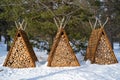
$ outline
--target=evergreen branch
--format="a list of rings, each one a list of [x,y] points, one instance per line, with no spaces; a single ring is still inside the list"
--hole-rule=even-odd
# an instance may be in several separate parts
[[[54,16],[56,16],[54,12],[47,6],[43,3],[39,1],[40,4],[50,11],[50,13]]]
[[[65,16],[68,16],[74,13],[80,9],[79,7],[78,9],[77,9],[73,11],[72,11]]]

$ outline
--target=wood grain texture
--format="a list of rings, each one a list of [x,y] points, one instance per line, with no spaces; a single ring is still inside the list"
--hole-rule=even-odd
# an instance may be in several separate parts
[[[89,59],[91,62],[91,63],[102,64],[109,64],[118,63],[118,62],[114,53],[111,46],[111,43],[110,43],[108,38],[103,28],[101,26],[101,28],[93,30],[90,37],[88,44],[87,50],[86,53],[85,60]]]
[[[68,37],[67,36],[63,28],[59,28],[59,29],[53,43],[51,50],[49,54],[48,61],[48,66],[53,67],[58,67],[73,66],[80,66],[80,65],[71,47],[69,43]]]
[[[35,67],[35,61],[37,61],[37,58],[33,50],[31,45],[30,44],[26,34],[23,30],[18,30],[18,32],[17,32],[15,37],[14,40],[13,44],[10,50],[11,51],[9,51],[3,66],[5,66],[13,68],[22,68]]]

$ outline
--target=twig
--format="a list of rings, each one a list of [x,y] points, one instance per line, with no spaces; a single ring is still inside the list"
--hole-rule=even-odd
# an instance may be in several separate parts
[[[79,8],[75,10],[66,15],[67,16],[68,16],[74,13],[80,9],[81,8]]]
[[[89,19],[89,23],[92,30],[93,28],[93,26],[90,20]]]
[[[22,23],[19,22],[20,28],[21,29],[23,30]]]
[[[24,30],[26,29],[27,23],[26,21],[25,25]]]
[[[18,25],[16,21],[15,22],[16,27],[18,30]]]
[[[24,18],[21,24],[23,25],[24,23]]]
[[[64,22],[65,18],[66,17],[63,17],[60,24],[60,28],[64,27],[62,26]]]
[[[109,19],[108,16],[104,24],[103,23],[103,28],[105,26]]]
[[[101,22],[99,18],[97,18],[100,25],[101,26],[102,26]]]
[[[17,25],[17,22],[15,20],[15,24],[17,28],[18,29],[25,30],[27,25],[27,21],[26,24],[24,19],[21,24],[19,21]],[[24,28],[23,26],[24,24]],[[18,25],[19,25],[19,26],[18,27]]]
[[[49,7],[44,4],[43,3],[39,1],[40,4],[48,9],[53,16],[55,16],[54,12],[50,9],[49,8]]]
[[[70,19],[72,17],[71,16],[67,17],[67,18],[63,26],[64,29]]]
[[[55,16],[55,17],[58,22],[59,25],[60,23],[61,22],[59,18]]]
[[[97,17],[94,25],[94,29],[95,29],[97,22]]]
[[[53,18],[55,23],[57,27],[58,29],[59,27],[59,26],[57,22],[56,18]]]

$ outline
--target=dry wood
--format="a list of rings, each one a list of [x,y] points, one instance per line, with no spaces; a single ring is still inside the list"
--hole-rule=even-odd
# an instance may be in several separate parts
[[[58,23],[56,19],[57,18],[53,18],[55,23],[57,27],[58,29],[59,27]]]
[[[61,29],[64,23],[65,17],[63,17],[60,23],[60,27]]]
[[[104,24],[103,23],[103,28],[105,26],[109,19],[108,16]]]
[[[25,22],[24,18],[21,24],[19,21],[17,25],[17,22],[15,21],[16,28],[18,29],[25,30],[27,25],[27,22]],[[18,25],[19,25],[19,26],[18,27]],[[23,26],[24,26],[24,27],[23,28]]]
[[[25,30],[27,25],[27,21],[25,24],[25,26],[23,30]]]
[[[48,66],[54,67],[58,67],[71,66],[80,66],[80,65],[71,47],[69,43],[69,41],[65,32],[63,29],[64,28],[59,28],[58,32],[54,40],[53,45],[49,54],[48,61]]]
[[[102,25],[101,21],[97,18],[100,26],[102,26]]]
[[[99,19],[95,18],[96,20],[94,24],[94,27],[92,24],[90,20],[89,21],[89,22],[91,29],[95,29],[96,27],[96,25],[98,20]]]
[[[31,45],[30,44],[26,34],[23,30],[18,30],[18,31],[14,39],[13,45],[12,46],[10,50],[4,63],[4,67],[5,66],[13,68],[24,68],[31,67],[35,67],[35,61],[37,61],[37,58],[33,50]]]
[[[86,53],[85,60],[89,59],[92,63],[103,64],[109,64],[118,63],[118,62],[115,56],[110,43],[108,38],[102,26],[100,29],[93,30],[90,37],[88,44],[87,50]]]
[[[89,19],[89,23],[92,30],[93,28],[93,26],[90,20]]]
[[[64,23],[63,27],[64,29],[70,19],[71,17],[72,16],[68,16]]]
[[[15,21],[16,28],[18,29],[19,28],[17,22]]]
[[[100,19],[98,17],[97,19],[99,23],[100,26],[103,27],[105,26],[109,19],[108,16],[107,18],[103,25],[102,24]]]

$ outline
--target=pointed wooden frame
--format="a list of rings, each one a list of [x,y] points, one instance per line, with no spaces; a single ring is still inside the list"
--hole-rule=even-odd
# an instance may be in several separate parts
[[[55,38],[50,52],[48,58],[48,66],[53,67],[58,67],[73,66],[80,66],[80,65],[73,51],[71,46],[70,45],[68,38],[64,29],[67,23],[70,18],[71,17],[67,17],[66,20],[64,16],[60,22],[60,19],[58,18],[54,18],[55,23],[58,28],[58,31]],[[54,61],[55,58],[53,57],[63,55],[64,57],[65,53],[64,54],[65,51],[62,52],[64,53],[60,53],[59,54],[60,50],[58,52],[55,50],[59,50],[56,48],[58,47],[60,43],[58,43],[62,40],[60,39],[64,39],[61,37],[64,36],[64,38],[66,41],[65,45],[66,44],[67,45],[66,48],[67,48],[69,53],[65,56],[70,55],[71,55],[71,56],[73,60],[69,61],[64,60],[66,61],[63,60],[64,59],[62,56],[58,61]],[[69,56],[68,58],[67,56],[67,60],[70,60]],[[61,63],[59,64],[58,65],[59,60]],[[57,63],[52,63],[53,61]],[[62,60],[64,61],[62,63]],[[64,44],[63,45],[64,47]],[[61,49],[62,51],[62,48]],[[75,63],[72,63],[73,62]]]
[[[8,53],[7,57],[6,58],[4,63],[3,66],[11,67],[11,68],[27,68],[27,65],[22,64],[22,66],[21,65],[20,66],[11,66],[11,65],[8,65],[8,62],[10,57],[14,53],[12,51],[15,45],[15,43],[19,35],[23,39],[23,43],[25,44],[25,47],[26,47],[26,53],[22,53],[28,55],[31,61],[31,63],[29,67],[35,67],[35,61],[38,61],[37,57],[36,56],[33,50],[31,45],[30,45],[30,43],[26,34],[25,31],[24,31],[26,27],[27,24],[26,23],[24,28],[22,27],[24,22],[24,21],[22,23],[19,22],[19,27],[16,22],[15,22],[18,31],[17,31],[16,36],[14,38],[13,44],[12,47],[10,48],[10,51]],[[13,59],[12,61],[14,61]],[[14,58],[13,58],[14,59]]]
[[[104,30],[104,27],[108,20],[108,17],[103,25],[102,25],[100,21],[101,20],[98,20],[101,27],[98,29],[93,29],[93,30],[90,37],[88,44],[87,51],[86,50],[85,60],[89,59],[91,62],[91,63],[104,64],[109,64],[118,63],[118,62],[114,53],[112,49],[111,45],[107,36]],[[100,62],[100,58],[97,62],[96,60],[97,60],[96,56],[97,52],[95,51],[97,51],[100,39],[102,36],[103,34],[104,36],[106,41],[109,49],[111,52],[110,53],[112,57],[113,61],[109,62],[111,61],[103,61],[101,60]],[[98,54],[97,56],[99,56]]]

